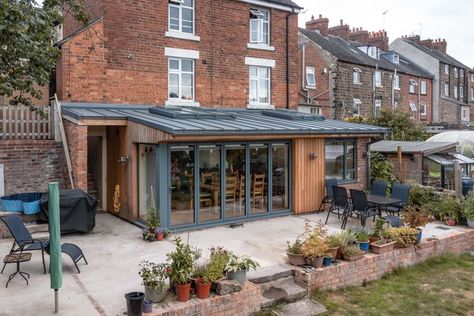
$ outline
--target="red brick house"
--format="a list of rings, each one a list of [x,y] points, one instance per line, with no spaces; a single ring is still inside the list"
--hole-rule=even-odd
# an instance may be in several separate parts
[[[356,115],[371,116],[376,115],[382,109],[397,109],[410,113],[414,120],[430,123],[432,112],[431,89],[433,76],[400,54],[388,50],[388,38],[385,31],[369,32],[360,28],[351,30],[349,26],[341,21],[340,25],[333,27],[329,27],[329,19],[321,17],[306,22],[306,29],[300,29],[299,36],[299,85],[300,89],[299,100],[299,110],[305,112],[318,113],[334,118],[342,119]]]
[[[85,29],[67,17],[63,28],[64,38],[59,44],[63,52],[57,68],[57,91],[62,107],[62,114],[71,157],[73,178],[76,188],[97,190],[103,208],[127,220],[142,222],[154,201],[158,205],[162,225],[174,229],[185,229],[316,210],[324,196],[324,177],[334,177],[352,187],[365,187],[367,178],[367,143],[388,131],[378,127],[328,120],[316,115],[308,115],[297,112],[298,98],[297,58],[298,52],[297,14],[301,8],[290,0],[234,0],[210,1],[175,0],[154,2],[142,1],[85,1],[93,20]],[[118,185],[120,189],[120,209],[113,208],[113,194]]]

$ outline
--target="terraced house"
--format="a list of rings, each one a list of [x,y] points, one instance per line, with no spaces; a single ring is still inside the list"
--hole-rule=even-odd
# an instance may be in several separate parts
[[[305,112],[319,113],[331,117],[341,119],[358,115],[367,116],[373,116],[378,114],[380,110],[400,109],[408,113],[416,120],[429,124],[432,120],[432,99],[431,92],[433,75],[420,67],[402,54],[388,50],[388,38],[385,31],[369,32],[360,28],[352,29],[341,20],[340,24],[329,28],[329,20],[320,16],[316,19],[312,19],[306,23],[306,29],[299,29],[299,84],[300,88],[299,101],[299,110]]]
[[[129,221],[141,223],[151,205],[158,205],[162,225],[174,229],[185,229],[317,210],[324,193],[324,176],[336,177],[353,187],[365,187],[367,179],[367,143],[386,132],[383,128],[324,119],[320,116],[296,112],[298,101],[297,70],[298,39],[297,14],[301,8],[290,0],[223,0],[97,1],[87,0],[86,5],[93,19],[88,27],[82,27],[67,17],[63,26],[64,38],[59,44],[63,53],[57,69],[57,86],[71,158],[73,181],[78,188],[97,191],[103,208]],[[113,195],[120,188],[120,207],[113,207]]]
[[[434,75],[432,94],[433,102],[433,122],[448,128],[458,128],[466,125],[473,120],[474,92],[474,70],[447,54],[447,42],[443,39],[438,39],[434,40],[430,39],[421,40],[419,36],[411,36],[396,39],[389,47],[395,51],[406,56],[417,63],[424,69]]]

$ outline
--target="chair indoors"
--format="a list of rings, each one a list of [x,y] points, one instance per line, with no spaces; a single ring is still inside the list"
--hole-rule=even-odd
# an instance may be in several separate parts
[[[260,205],[261,210],[262,209],[264,208],[265,192],[264,193],[265,187],[265,174],[264,173],[260,174],[254,174],[254,176],[251,194],[254,209],[257,203],[261,204]],[[258,200],[259,202],[256,201]]]
[[[48,246],[49,242],[45,240],[34,239],[29,232],[21,218],[17,215],[13,214],[0,218],[3,221],[13,237],[14,241],[11,249],[9,254],[21,253],[25,251],[30,251],[41,250],[44,273],[46,274],[46,270],[44,257],[45,249]],[[5,263],[0,273],[4,271],[6,265]]]
[[[337,179],[326,179],[325,182],[325,186],[326,194],[322,201],[321,202],[317,212],[321,212],[325,210],[325,205],[330,203],[330,207],[329,212],[330,212],[333,206],[334,199],[333,188],[335,186],[337,186]]]
[[[377,209],[369,206],[367,199],[366,193],[360,190],[351,189],[350,191],[352,200],[352,213],[358,215],[361,221],[361,227],[365,227],[366,222],[367,218],[371,217],[375,217],[377,213]],[[347,221],[347,216],[344,222],[344,228]]]
[[[396,214],[399,217],[400,213],[407,204],[408,202],[410,191],[410,186],[405,184],[394,183],[392,189],[392,193],[391,197],[400,200],[401,202],[399,203],[387,206],[385,210],[388,215],[392,215]]]
[[[330,214],[337,214],[339,219],[342,214],[343,220],[343,222],[341,228],[343,228],[344,223],[344,219],[350,212],[350,205],[349,200],[346,189],[344,187],[338,186],[333,186],[333,206],[328,212],[327,218],[326,219],[325,224],[327,224],[329,217]]]
[[[384,196],[386,196],[386,193],[388,185],[386,182],[380,181],[373,181],[370,193],[373,195]]]

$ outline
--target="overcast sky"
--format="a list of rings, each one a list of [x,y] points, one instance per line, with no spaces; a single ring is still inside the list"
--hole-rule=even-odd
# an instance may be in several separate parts
[[[376,1],[362,0],[337,0],[327,1],[305,0],[293,0],[299,5],[304,7],[304,13],[299,15],[299,23],[302,28],[306,22],[313,15],[317,18],[321,14],[329,19],[329,26],[338,25],[341,18],[351,27],[362,27],[369,31],[376,31],[385,28],[388,32],[390,42],[403,35],[416,34],[421,34],[422,39],[427,38],[445,38],[448,44],[447,53],[471,68],[474,67],[474,1],[470,0],[398,0],[394,1],[380,0]],[[384,23],[383,13],[387,10]]]

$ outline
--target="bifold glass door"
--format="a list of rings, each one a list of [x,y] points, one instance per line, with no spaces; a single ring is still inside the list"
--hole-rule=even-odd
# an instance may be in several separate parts
[[[221,219],[221,146],[210,145],[208,146],[199,146],[199,221],[204,222],[215,221]]]
[[[195,209],[194,205],[195,187],[195,177],[194,173],[195,159],[195,146],[175,146],[170,148],[170,190],[171,194],[170,201],[171,203],[170,208],[171,212],[170,221],[172,226],[177,226],[195,223]]]
[[[226,167],[225,190],[225,210],[224,214],[225,218],[230,218],[245,216],[245,200],[246,192],[245,188],[246,178],[246,148],[245,144],[237,144],[235,145],[226,145],[225,160]]]

